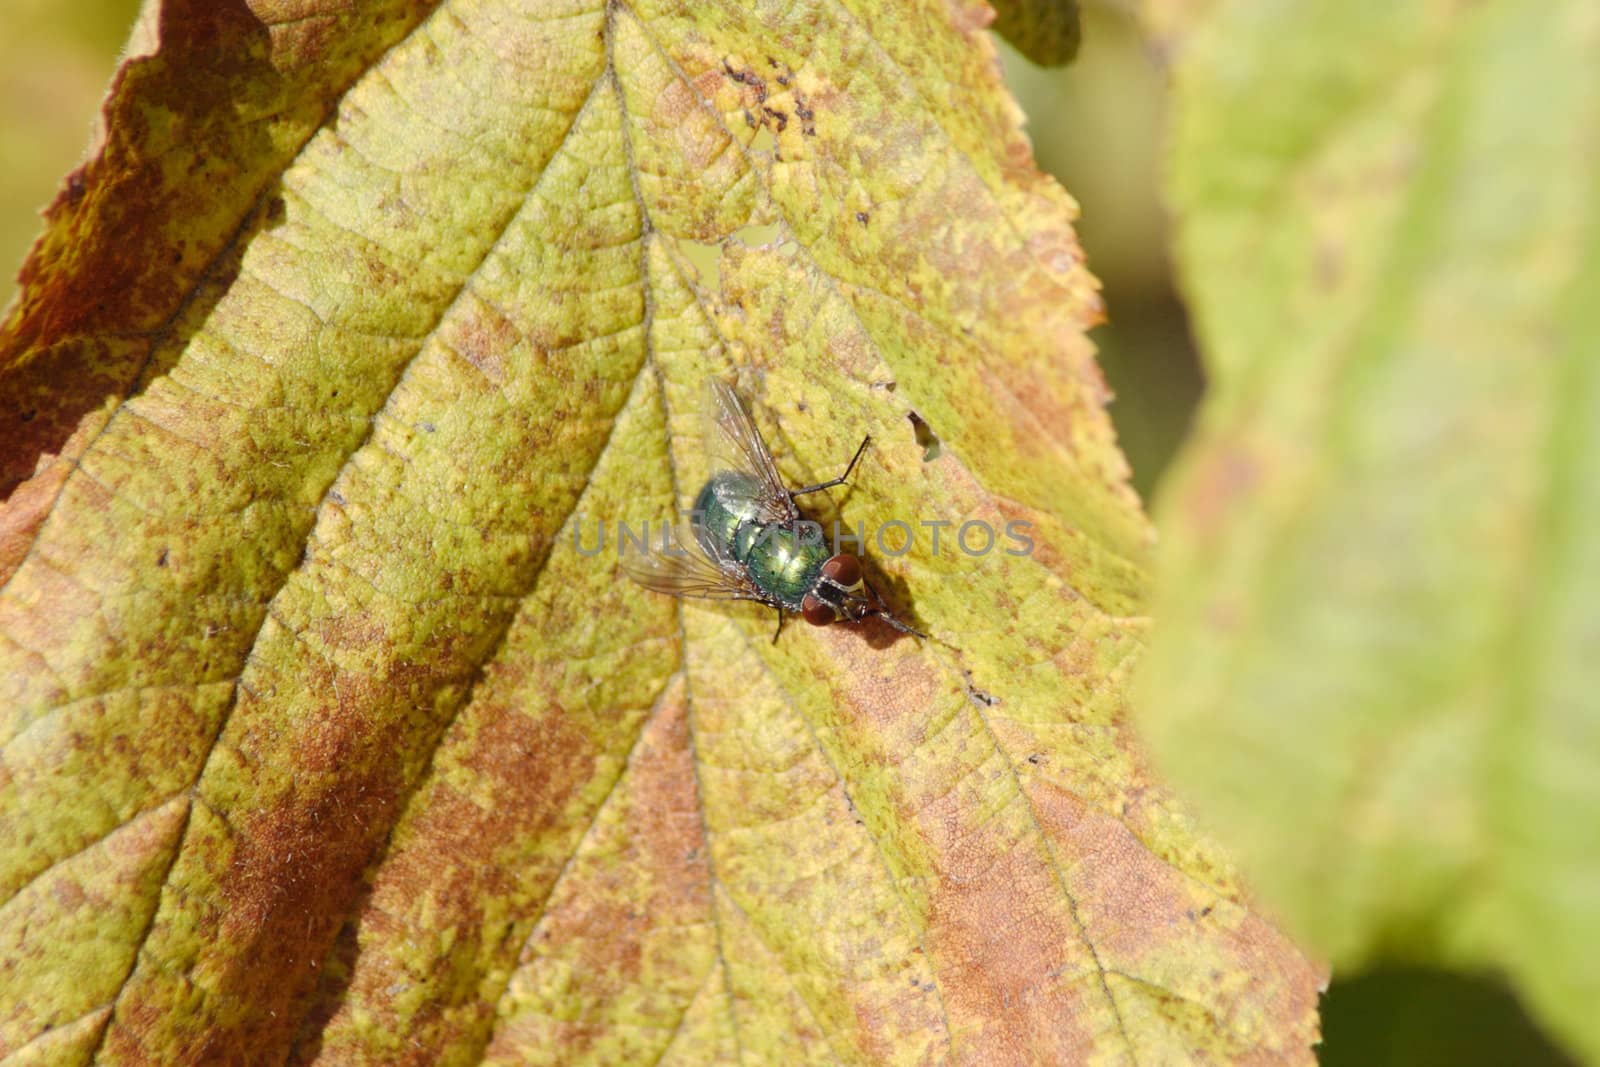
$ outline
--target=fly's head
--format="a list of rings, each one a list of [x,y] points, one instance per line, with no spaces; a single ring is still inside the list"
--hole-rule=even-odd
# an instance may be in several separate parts
[[[813,625],[822,626],[841,621],[858,623],[870,617],[882,618],[897,630],[920,637],[926,636],[907,626],[894,616],[874,589],[866,582],[859,559],[848,553],[838,553],[823,563],[816,585],[803,599],[801,612],[806,621]]]

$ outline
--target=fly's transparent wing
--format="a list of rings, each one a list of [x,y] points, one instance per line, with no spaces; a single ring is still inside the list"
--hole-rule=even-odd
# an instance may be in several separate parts
[[[692,531],[681,527],[671,545],[651,546],[648,552],[629,551],[621,559],[622,570],[633,580],[651,591],[674,596],[730,600],[754,600],[768,603],[771,599],[752,583],[742,567],[709,554]]]
[[[798,518],[798,511],[779,474],[768,448],[740,398],[729,383],[713,378],[709,386],[708,412],[716,431],[710,435],[713,461],[721,463],[725,469],[737,471],[750,476],[748,490],[743,495],[753,506],[754,518],[764,523],[791,523]],[[727,487],[724,492],[731,492],[733,487]]]

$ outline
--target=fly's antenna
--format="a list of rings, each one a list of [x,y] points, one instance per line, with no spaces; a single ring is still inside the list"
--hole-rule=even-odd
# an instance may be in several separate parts
[[[871,613],[882,619],[898,631],[926,640],[928,635],[907,625],[886,609],[876,609]]]
[[[928,639],[928,635],[910,626],[902,621],[894,614],[878,589],[867,582],[868,599],[868,609],[866,614],[880,618],[896,630],[924,640]]]

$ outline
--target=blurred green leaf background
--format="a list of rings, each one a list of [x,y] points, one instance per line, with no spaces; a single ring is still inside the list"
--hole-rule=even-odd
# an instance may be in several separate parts
[[[1164,476],[1190,428],[1203,392],[1203,375],[1170,261],[1170,229],[1162,195],[1170,85],[1165,53],[1148,39],[1131,6],[1103,0],[1082,4],[1082,40],[1074,63],[1043,70],[1001,44],[1006,74],[1025,112],[1040,164],[1059,178],[1082,205],[1081,235],[1091,267],[1103,283],[1110,322],[1095,332],[1106,379],[1117,397],[1111,409],[1139,491],[1149,500],[1160,493]],[[95,114],[138,6],[133,0],[84,0],[70,5],[38,0],[0,0],[0,147],[8,164],[0,174],[0,262],[9,263],[0,298],[10,302],[15,271],[39,229],[38,213],[83,154]],[[1324,1004],[1325,1065],[1532,1065],[1569,1063],[1541,1033],[1503,983],[1492,975],[1464,976],[1411,966],[1397,959],[1394,964],[1358,974],[1338,974]]]
[[[1483,0],[1469,4],[1146,0],[1171,70],[1166,182],[1175,221],[1172,251],[1210,380],[1194,429],[1151,506],[1162,539],[1151,611],[1157,623],[1135,687],[1135,711],[1155,765],[1235,853],[1265,905],[1344,975],[1384,961],[1505,975],[1532,1015],[1571,1051],[1600,1059],[1600,704],[1600,378],[1593,355],[1600,346],[1600,213],[1600,10],[1589,0]],[[1466,1032],[1483,1020],[1468,1000],[1453,1017]],[[1529,1063],[1531,1051],[1515,1048],[1487,1062]]]

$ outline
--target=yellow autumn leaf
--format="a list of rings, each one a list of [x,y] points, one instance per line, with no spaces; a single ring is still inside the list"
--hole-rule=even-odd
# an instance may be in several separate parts
[[[1230,868],[1147,770],[1127,724],[1126,679],[1144,644],[1148,529],[1115,446],[1085,329],[1099,313],[1062,191],[1036,170],[983,29],[988,12],[827,0],[774,7],[555,2],[221,7],[190,0],[149,6],[107,104],[104,143],[58,198],[0,338],[0,946],[0,1054],[46,1063],[1310,1063],[1319,971],[1253,908]],[[829,478],[870,433],[862,466],[817,512],[866,529],[869,573],[926,641],[869,626],[788,627],[775,644],[766,608],[662,598],[626,581],[597,533],[669,517],[712,474],[697,403],[711,377],[737,381],[793,485]]]

